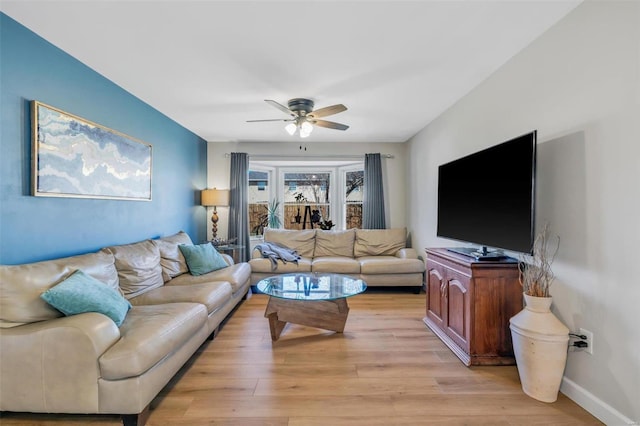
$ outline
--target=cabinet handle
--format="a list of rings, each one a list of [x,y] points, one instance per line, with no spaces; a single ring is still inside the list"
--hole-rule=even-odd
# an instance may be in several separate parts
[[[443,280],[442,285],[441,283],[440,289],[441,297],[445,297],[445,293],[446,281]]]

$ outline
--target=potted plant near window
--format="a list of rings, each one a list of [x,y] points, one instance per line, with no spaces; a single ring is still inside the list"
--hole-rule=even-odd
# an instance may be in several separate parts
[[[281,220],[279,212],[279,208],[280,202],[274,198],[269,203],[267,207],[267,222],[269,227],[273,229],[278,229],[281,225]]]
[[[554,278],[551,267],[559,247],[559,239],[549,248],[548,224],[536,237],[532,256],[522,256],[519,263],[520,281],[523,287],[525,309],[510,319],[510,326],[517,367],[523,391],[528,395],[540,401],[547,402],[556,401],[566,363],[569,335],[569,330],[550,310],[552,299],[549,290]]]

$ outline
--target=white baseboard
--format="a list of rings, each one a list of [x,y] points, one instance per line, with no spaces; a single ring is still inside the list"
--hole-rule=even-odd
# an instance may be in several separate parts
[[[563,377],[560,390],[564,394],[598,419],[607,425],[611,426],[634,425],[638,425],[638,422],[628,418],[614,408],[568,378]]]

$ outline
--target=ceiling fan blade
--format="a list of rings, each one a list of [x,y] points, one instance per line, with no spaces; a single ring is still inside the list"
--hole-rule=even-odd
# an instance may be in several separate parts
[[[296,114],[291,111],[290,109],[283,105],[273,100],[265,100],[267,103],[291,116],[296,117]]]
[[[337,104],[330,106],[321,108],[313,111],[306,115],[309,117],[318,118],[327,116],[339,113],[347,110],[347,107],[342,104]]]
[[[259,120],[248,120],[245,122],[272,122],[276,121],[280,122],[284,122],[295,121],[292,119],[261,119]]]
[[[344,124],[323,120],[310,120],[312,123],[318,126],[337,130],[346,130],[350,127],[349,126]]]

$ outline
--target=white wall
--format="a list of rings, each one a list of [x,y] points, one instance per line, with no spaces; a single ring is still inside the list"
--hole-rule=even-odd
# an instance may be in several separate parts
[[[406,144],[402,143],[321,143],[305,142],[302,146],[307,148],[307,152],[299,150],[300,144],[299,139],[294,142],[275,142],[271,143],[257,142],[208,142],[208,187],[229,188],[229,169],[230,159],[225,155],[234,152],[247,152],[250,157],[262,155],[276,156],[297,157],[301,160],[307,160],[328,159],[339,160],[342,155],[346,156],[363,155],[367,153],[391,154],[393,158],[382,158],[387,227],[406,227],[406,188],[407,184],[406,155]],[[228,226],[228,208],[218,208],[220,220],[218,226],[218,236],[226,237]],[[209,228],[209,237],[211,232]]]
[[[498,71],[409,141],[408,154],[411,177],[407,198],[412,201],[407,225],[414,230],[414,247],[451,246],[457,243],[436,238],[437,165],[533,130],[538,129],[537,224],[549,221],[553,232],[561,236],[561,248],[554,266],[557,278],[552,287],[555,314],[572,330],[582,327],[594,332],[593,356],[580,352],[569,352],[562,391],[608,424],[640,423],[640,280],[640,128],[640,2],[597,2],[587,1],[513,58]]]

